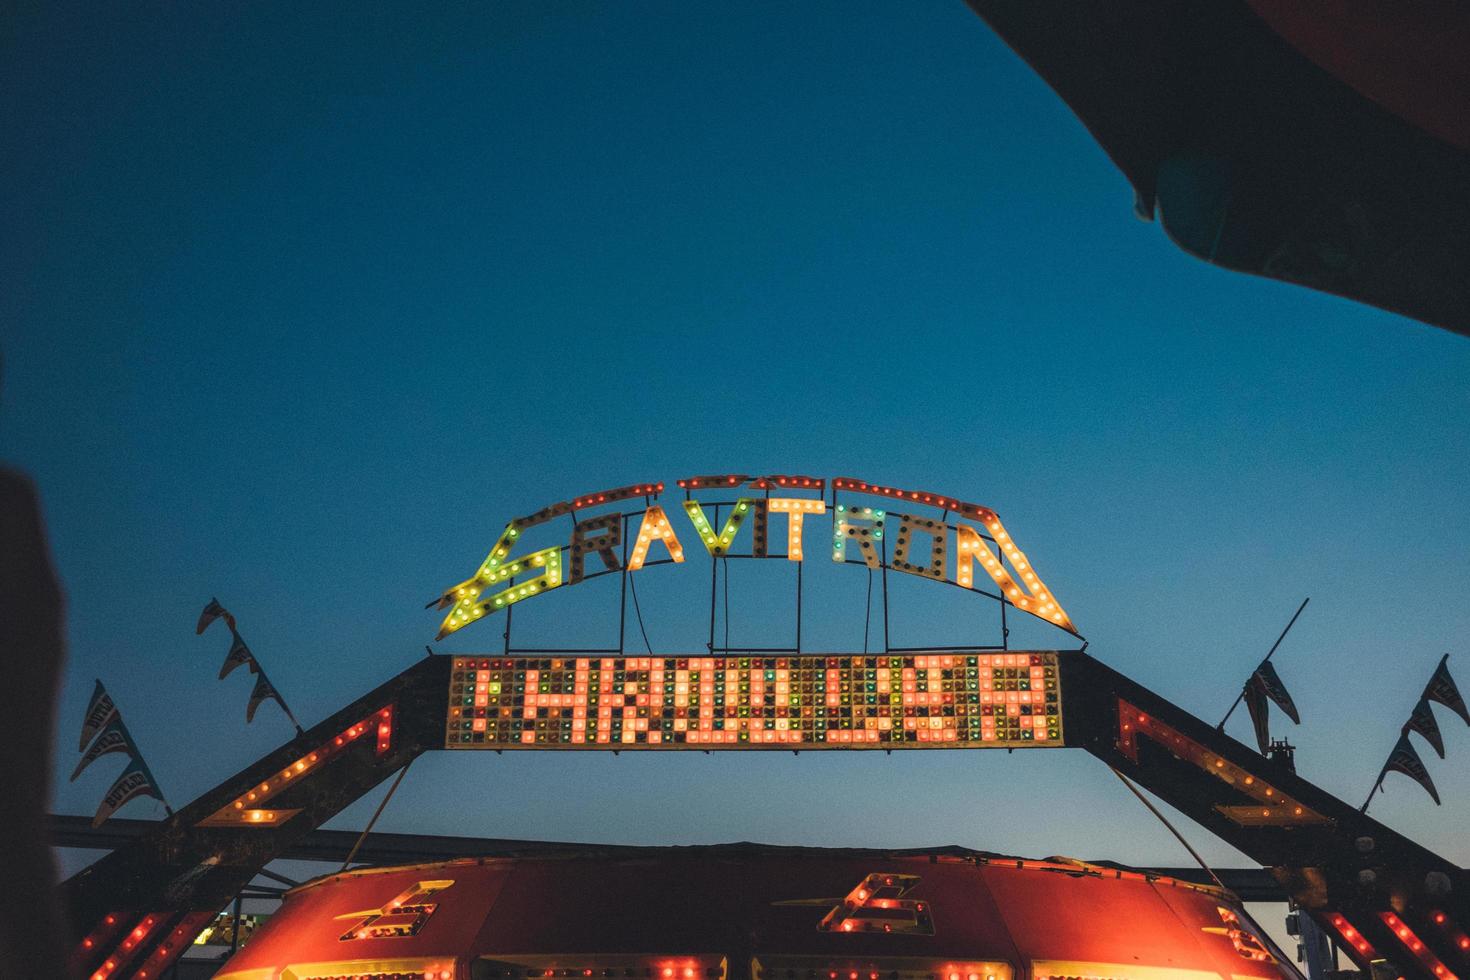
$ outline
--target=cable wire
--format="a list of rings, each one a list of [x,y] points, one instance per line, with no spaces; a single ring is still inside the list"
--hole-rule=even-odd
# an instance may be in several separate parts
[[[629,574],[627,578],[635,609],[635,613],[642,636],[644,640],[647,651],[650,655],[653,653],[643,620],[636,590],[635,575]]]
[[[867,593],[865,601],[865,616],[863,650],[864,656],[868,652],[869,640],[869,631],[871,616],[872,569],[868,566],[867,589]]]
[[[1232,894],[1206,862],[1191,846],[1184,837],[1140,791],[1132,782],[1117,769],[1111,766],[1111,770],[1143,805],[1148,809],[1151,814],[1161,822],[1205,871],[1222,891]]]
[[[410,759],[404,767],[377,808],[369,822],[355,842],[339,872],[346,871],[363,843],[373,828],[387,804],[405,777],[414,760]]]

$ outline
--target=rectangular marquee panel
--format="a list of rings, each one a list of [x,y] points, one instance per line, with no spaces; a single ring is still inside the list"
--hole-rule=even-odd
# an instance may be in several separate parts
[[[1060,676],[1055,652],[962,652],[900,655],[549,658],[455,657],[450,682],[445,747],[451,749],[837,749],[1062,747],[1063,741]]]

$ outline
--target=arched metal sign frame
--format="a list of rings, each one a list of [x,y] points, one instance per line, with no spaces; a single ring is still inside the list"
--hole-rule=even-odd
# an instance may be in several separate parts
[[[708,653],[803,653],[804,570],[811,555],[826,553],[838,564],[865,566],[876,577],[882,614],[881,652],[935,652],[946,647],[892,645],[889,615],[889,572],[947,585],[997,602],[999,611],[998,643],[949,647],[955,650],[1008,649],[1010,611],[1031,615],[1087,644],[1070,617],[993,509],[943,494],[892,487],[850,477],[722,474],[681,478],[683,522],[670,517],[662,482],[637,484],[576,496],[510,521],[475,574],[432,599],[428,607],[446,610],[437,638],[442,639],[499,612],[504,615],[503,654],[625,655],[631,579],[644,569],[686,563],[683,540],[692,536],[711,557]],[[751,647],[717,643],[718,595],[720,570],[731,560],[779,559],[794,565],[795,633],[791,645]],[[517,646],[513,636],[515,606],[567,586],[613,575],[620,577],[617,645],[604,647],[540,648]],[[805,540],[817,519],[829,520],[831,549],[810,549]],[[783,516],[786,524],[785,549],[774,552],[769,545],[769,523]],[[569,522],[566,543],[545,546],[550,528],[564,518]],[[526,542],[539,528],[543,546],[527,552]],[[641,502],[640,508],[606,510],[626,501]],[[711,499],[703,495],[733,493],[735,498]],[[909,513],[920,509],[938,512],[933,516]],[[601,562],[599,569],[588,571],[590,561]]]

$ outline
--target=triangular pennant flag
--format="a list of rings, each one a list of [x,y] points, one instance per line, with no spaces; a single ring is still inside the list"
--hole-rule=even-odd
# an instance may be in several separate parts
[[[258,675],[247,706],[247,724],[251,722],[258,707],[264,700],[273,699],[289,714],[281,697],[262,671]]]
[[[1427,699],[1441,703],[1457,713],[1466,723],[1470,726],[1470,712],[1455,683],[1448,671],[1446,654],[1441,661],[1425,689],[1424,695]]]
[[[1417,732],[1427,740],[1441,759],[1445,758],[1443,739],[1427,697],[1421,697],[1412,712],[1403,730]]]
[[[1384,767],[1384,773],[1395,771],[1406,774],[1420,784],[1431,796],[1437,805],[1440,805],[1440,798],[1426,768],[1405,732],[1401,734]]]
[[[76,767],[69,780],[74,782],[82,772],[93,762],[104,755],[121,752],[131,755],[136,754],[126,729],[123,725],[120,717],[116,717],[98,736]]]
[[[139,757],[134,756],[130,764],[107,791],[93,819],[91,826],[95,829],[129,801],[141,795],[151,796],[162,801],[163,797],[154,782],[150,773]]]
[[[1262,754],[1266,753],[1269,747],[1269,704],[1266,694],[1254,675],[1244,688],[1243,697],[1250,715],[1259,747]]]
[[[235,623],[234,617],[213,597],[209,603],[202,611],[196,626],[196,635],[200,635],[217,619],[223,618],[233,630]]]
[[[252,673],[257,673],[258,669],[254,658],[248,647],[232,625],[231,630],[232,642],[226,658],[219,672],[219,678],[223,679],[236,668],[242,665],[249,665]]]
[[[1293,700],[1270,662],[1265,660],[1257,669],[1251,680],[1260,684],[1263,693],[1273,701],[1295,724],[1300,724],[1300,717]]]
[[[92,697],[85,714],[78,751],[84,750],[92,738],[106,726],[117,714],[116,706],[105,690],[101,682],[97,679]]]

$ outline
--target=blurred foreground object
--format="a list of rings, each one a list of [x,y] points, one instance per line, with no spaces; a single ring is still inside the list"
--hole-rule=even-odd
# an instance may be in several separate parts
[[[5,676],[0,692],[0,771],[6,775],[6,791],[0,794],[0,834],[6,859],[9,886],[0,891],[0,977],[64,977],[66,937],[54,894],[55,873],[46,822],[55,702],[63,661],[61,593],[51,563],[37,498],[32,483],[22,474],[0,467],[0,648]]]
[[[1139,216],[1158,219],[1179,247],[1213,264],[1318,289],[1470,335],[1470,56],[1470,6],[1449,0],[1397,5],[1359,0],[968,0],[969,5],[1062,97],[1134,187]]]

